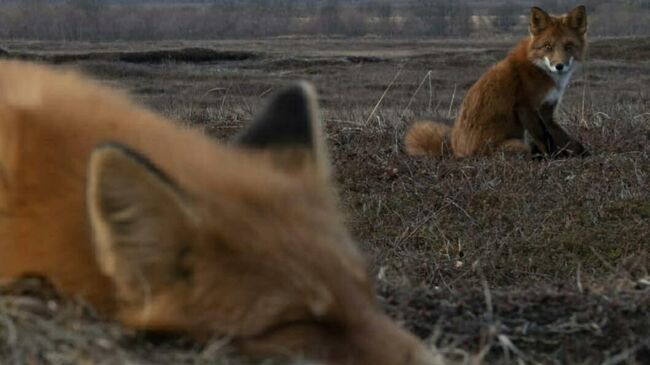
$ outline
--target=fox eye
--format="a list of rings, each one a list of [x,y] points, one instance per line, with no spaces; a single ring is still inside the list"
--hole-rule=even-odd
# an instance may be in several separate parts
[[[552,51],[553,49],[552,45],[549,43],[545,43],[543,46],[543,48],[547,51]]]
[[[572,43],[567,43],[565,46],[565,50],[568,51],[570,51],[574,49],[575,45]]]

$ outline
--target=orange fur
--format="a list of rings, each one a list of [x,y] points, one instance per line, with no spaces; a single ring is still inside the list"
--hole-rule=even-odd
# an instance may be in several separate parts
[[[229,337],[240,350],[256,355],[300,355],[329,364],[437,364],[417,339],[380,312],[363,260],[342,222],[330,184],[325,151],[321,149],[320,126],[309,95],[304,86],[298,93],[278,97],[260,123],[236,145],[219,145],[196,131],[180,127],[132,103],[125,95],[105,88],[76,74],[20,62],[0,62],[0,280],[33,273],[47,277],[64,294],[81,297],[104,313],[133,328],[187,333],[198,338],[215,335]],[[303,111],[304,120],[292,121],[286,130],[304,129],[304,135],[285,141],[285,135],[269,135],[287,120]],[[300,109],[303,95],[311,106]]]
[[[443,155],[448,150],[449,136],[451,129],[449,126],[440,123],[430,122],[416,122],[409,129],[405,138],[405,145],[407,153],[413,156],[426,156],[435,157]]]
[[[539,152],[554,155],[581,155],[587,153],[582,145],[567,134],[554,120],[554,113],[577,63],[583,60],[586,50],[586,37],[587,21],[585,7],[579,6],[566,16],[552,17],[537,7],[531,10],[530,36],[522,40],[509,54],[506,58],[492,67],[471,87],[462,103],[460,111],[450,133],[451,148],[455,156],[460,157],[489,154],[498,149],[522,153]],[[440,143],[446,136],[446,130],[437,124],[425,125],[420,123],[413,126],[406,134],[407,152],[413,155],[428,154],[422,151],[438,151]],[[526,135],[531,138],[530,146],[526,146],[524,140]]]

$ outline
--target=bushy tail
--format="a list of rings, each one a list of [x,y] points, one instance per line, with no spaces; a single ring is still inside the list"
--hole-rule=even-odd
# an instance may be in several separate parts
[[[420,121],[413,124],[406,133],[405,140],[405,145],[407,153],[412,156],[424,156],[437,157],[447,153],[451,150],[449,140],[451,128],[447,125],[435,122]]]

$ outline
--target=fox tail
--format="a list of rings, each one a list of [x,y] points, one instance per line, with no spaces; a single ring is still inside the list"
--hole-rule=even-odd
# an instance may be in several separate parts
[[[441,156],[451,151],[449,139],[451,129],[450,126],[438,122],[420,121],[413,124],[407,131],[404,142],[407,153],[412,156],[423,156],[436,157]]]

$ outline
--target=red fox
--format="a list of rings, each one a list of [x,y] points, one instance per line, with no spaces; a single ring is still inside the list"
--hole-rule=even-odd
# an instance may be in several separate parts
[[[579,6],[566,15],[559,17],[551,16],[541,9],[534,6],[531,11],[529,28],[530,36],[522,40],[507,57],[487,71],[469,90],[461,106],[459,114],[451,128],[444,124],[431,122],[417,122],[406,132],[405,143],[407,154],[418,156],[440,156],[447,143],[456,157],[491,154],[496,148],[516,153],[562,155],[586,155],[586,149],[562,129],[554,119],[554,112],[561,100],[564,92],[578,63],[584,59],[587,46],[586,41],[587,19],[585,6]],[[524,140],[530,138],[529,144]]]
[[[380,312],[363,259],[341,220],[329,175],[329,166],[314,93],[308,85],[298,84],[277,95],[253,125],[231,145],[218,144],[194,130],[184,128],[133,104],[127,97],[74,73],[22,62],[0,61],[0,280],[10,280],[30,273],[46,277],[65,295],[81,297],[102,312],[135,329],[185,333],[200,340],[213,335],[228,337],[241,352],[258,356],[300,356],[327,364],[431,365],[440,363],[418,339]]]

